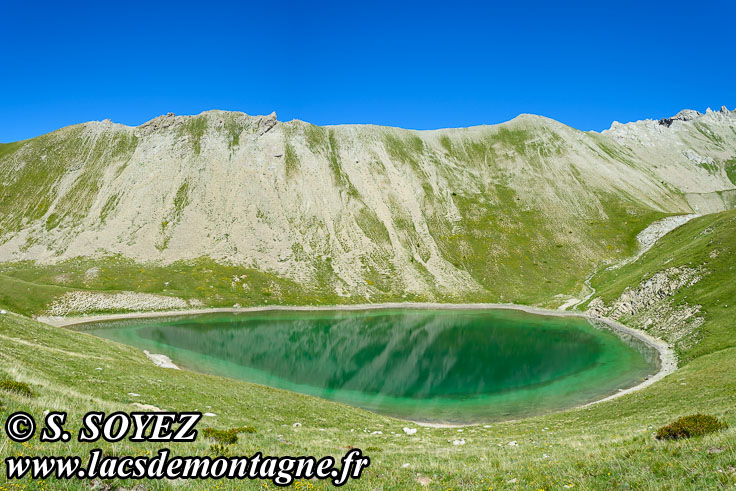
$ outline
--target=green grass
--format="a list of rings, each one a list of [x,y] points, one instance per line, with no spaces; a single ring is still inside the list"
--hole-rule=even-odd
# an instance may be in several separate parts
[[[724,163],[724,169],[729,179],[734,186],[736,186],[736,158],[732,158]]]
[[[415,135],[401,136],[391,133],[387,133],[384,137],[384,145],[389,156],[396,161],[407,165],[420,177],[426,175],[420,163],[420,158],[425,151],[425,147],[423,141]]]
[[[207,116],[202,115],[198,116],[189,117],[181,127],[180,133],[188,136],[195,154],[199,155],[201,151],[201,140],[208,126]],[[231,135],[231,140],[230,142],[231,146],[236,144]]]
[[[69,291],[71,289],[51,284],[41,284],[25,281],[21,279],[8,276],[0,272],[0,306],[8,310],[28,315],[36,314],[45,311],[48,305],[52,303],[54,299]],[[1,267],[0,270],[5,271]]]
[[[0,305],[10,310],[28,315],[36,315],[44,312],[53,299],[68,291],[75,290],[108,292],[129,291],[160,294],[190,299],[198,299],[208,306],[229,307],[236,303],[246,306],[265,305],[270,303],[297,304],[309,304],[317,302],[339,301],[340,297],[326,288],[316,286],[309,288],[290,280],[249,268],[220,264],[205,258],[192,261],[181,261],[166,266],[154,263],[141,263],[117,257],[109,257],[101,260],[75,259],[52,265],[38,265],[30,262],[0,265]],[[99,272],[92,277],[86,274],[91,268],[98,268]],[[233,282],[233,277],[244,275],[244,279]],[[164,222],[163,229],[169,224]]]
[[[110,214],[116,207],[119,202],[120,196],[117,194],[112,194],[107,200],[103,206],[100,212],[100,221],[103,225]]]
[[[335,130],[308,124],[304,128],[304,137],[311,152],[316,155],[321,156],[326,158],[335,185],[346,192],[348,197],[357,200],[361,199],[357,189],[343,169],[343,163],[340,154],[339,145]],[[292,151],[292,157],[286,156],[291,162],[292,167],[297,163],[296,154]],[[287,178],[289,175],[289,168],[290,162],[287,160]],[[285,152],[289,152],[288,144]]]
[[[15,153],[24,145],[25,141],[17,141],[19,142],[7,143],[0,143],[0,159],[4,158]]]
[[[629,165],[633,165],[631,158],[627,156],[624,152],[623,148],[618,148],[610,141],[600,137],[601,136],[596,136],[596,143],[600,150],[611,159],[617,161],[625,163]]]
[[[478,168],[495,168],[500,157],[523,159],[525,163],[536,166],[541,163],[540,158],[562,155],[565,151],[564,140],[552,130],[544,128],[530,128],[513,126],[489,130],[481,137],[476,139],[464,138],[453,140],[447,135],[440,137],[439,141],[446,155],[465,167]],[[417,151],[409,147],[408,151]]]
[[[694,121],[693,124],[697,131],[707,138],[711,142],[717,146],[722,147],[724,143],[724,139],[717,134],[706,124],[698,121]]]
[[[111,165],[125,166],[138,145],[138,139],[131,131],[114,128],[103,132],[94,138],[85,135],[85,125],[76,125],[26,141],[2,145],[0,149],[0,171],[10,176],[0,186],[0,207],[4,212],[0,217],[0,233],[20,230],[25,223],[41,219],[53,208],[46,220],[46,227],[49,231],[64,222],[76,223],[88,214],[98,195],[105,170]],[[58,188],[58,184],[63,175],[77,168],[79,172],[63,193]]]
[[[366,236],[380,246],[390,246],[390,237],[386,227],[373,210],[367,207],[363,207],[356,215],[356,221],[359,227],[362,229]]]
[[[328,132],[328,140],[327,155],[330,169],[336,185],[346,190],[348,196],[354,199],[360,199],[360,195],[348,176],[344,171],[342,167],[342,160],[340,156],[338,142],[334,130],[330,129]]]
[[[225,115],[224,126],[225,132],[227,136],[228,146],[231,150],[240,145],[240,135],[245,128],[245,125],[242,119],[236,114],[229,113]]]
[[[178,189],[173,201],[174,207],[174,217],[177,222],[181,217],[183,213],[185,207],[189,204],[190,200],[189,195],[189,181],[184,181]]]
[[[304,135],[308,146],[313,154],[319,154],[323,152],[327,146],[327,130],[324,128],[316,125],[306,124],[304,127]]]
[[[528,147],[527,143],[532,139],[532,135],[530,131],[523,129],[510,129],[502,126],[491,138],[492,142],[501,144],[501,145],[514,150],[518,154],[523,156],[527,155],[527,151]]]
[[[287,179],[292,179],[300,173],[301,164],[294,148],[288,141],[285,141],[285,149],[284,153],[285,167],[285,172]]]

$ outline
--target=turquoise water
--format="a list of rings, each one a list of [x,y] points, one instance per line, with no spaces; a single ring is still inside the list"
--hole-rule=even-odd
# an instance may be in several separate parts
[[[422,421],[465,423],[510,419],[558,410],[592,401],[638,383],[658,369],[657,352],[636,340],[625,340],[607,329],[596,328],[583,318],[539,315],[513,310],[394,310],[356,311],[285,311],[203,315],[108,322],[91,326],[89,333],[153,352],[166,354],[182,367],[322,397],[388,415]]]

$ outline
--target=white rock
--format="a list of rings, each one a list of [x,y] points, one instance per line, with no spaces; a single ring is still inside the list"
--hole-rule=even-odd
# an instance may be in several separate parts
[[[411,435],[416,434],[417,430],[418,429],[414,428],[404,427],[403,430],[407,435]]]
[[[457,440],[453,440],[452,444],[455,445],[465,445],[466,443],[464,439],[455,439]]]
[[[179,369],[172,361],[168,356],[161,354],[155,354],[151,353],[147,350],[144,350],[144,354],[157,366],[162,368]]]
[[[133,397],[140,397],[140,394],[132,392],[131,392],[127,394],[130,396]]]
[[[516,446],[518,445],[517,441],[512,441],[507,444],[509,446]]]

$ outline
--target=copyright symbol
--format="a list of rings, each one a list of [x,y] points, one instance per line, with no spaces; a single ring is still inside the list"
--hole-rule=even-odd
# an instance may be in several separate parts
[[[16,442],[24,442],[32,438],[36,430],[35,420],[28,414],[24,412],[15,412],[6,420],[5,427],[5,431],[10,439]]]

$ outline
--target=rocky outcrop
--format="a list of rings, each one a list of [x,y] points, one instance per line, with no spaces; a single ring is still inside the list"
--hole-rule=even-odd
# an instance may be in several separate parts
[[[711,165],[715,163],[714,159],[711,157],[707,157],[700,155],[696,152],[690,149],[686,149],[683,154],[688,160],[697,164],[709,164]]]
[[[587,313],[593,317],[603,317],[616,320],[626,319],[629,324],[638,327],[681,347],[697,343],[697,330],[705,320],[700,315],[700,305],[690,305],[684,302],[675,305],[672,301],[672,297],[679,292],[697,283],[706,272],[701,269],[685,267],[673,267],[656,273],[644,281],[637,288],[626,288],[618,298],[608,305],[600,298],[596,298],[590,302]]]
[[[613,305],[610,317],[619,318],[623,315],[634,315],[660,301],[673,295],[685,286],[691,286],[698,282],[701,278],[698,270],[690,268],[671,268],[657,273],[645,281],[636,290],[627,288]]]
[[[106,293],[75,291],[64,294],[56,299],[47,310],[47,314],[51,316],[64,316],[106,311],[150,311],[177,310],[201,306],[203,304],[197,300],[189,301],[175,297],[134,292]]]
[[[137,128],[138,135],[143,136],[151,134],[168,128],[175,124],[176,120],[175,114],[170,112],[165,115],[161,115],[146,123],[145,123]]]
[[[272,112],[269,116],[259,116],[256,122],[256,125],[258,129],[257,132],[259,136],[262,136],[273,128],[277,123],[277,117],[275,112]]]
[[[688,109],[684,109],[676,114],[676,115],[669,118],[664,118],[659,120],[659,123],[669,128],[674,121],[690,121],[696,119],[703,114],[694,110]]]

